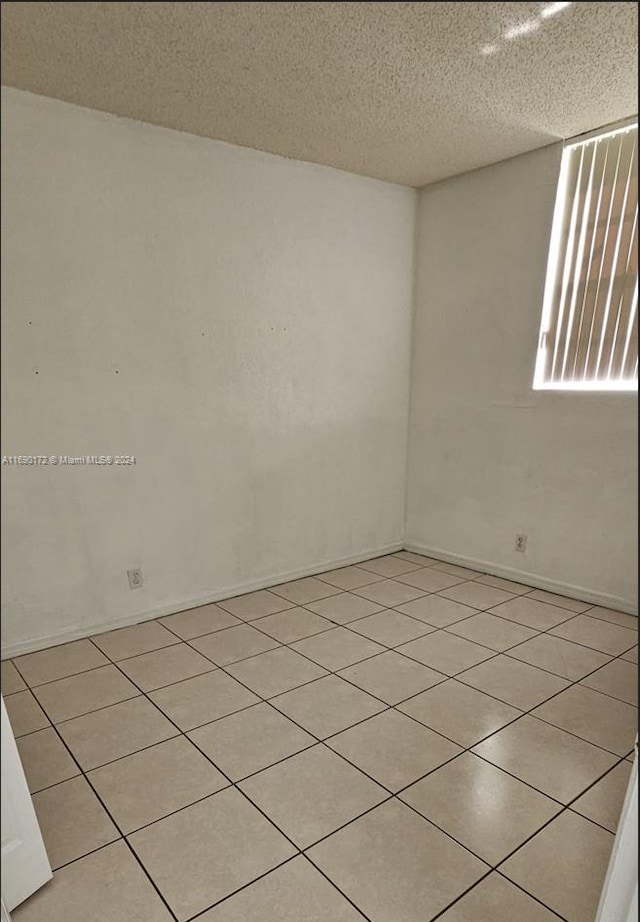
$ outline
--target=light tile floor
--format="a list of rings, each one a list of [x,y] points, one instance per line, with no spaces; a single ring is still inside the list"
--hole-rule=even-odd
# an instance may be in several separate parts
[[[13,913],[14,922],[355,922],[513,922],[593,922],[629,773],[637,723],[637,618],[413,554],[402,552],[3,662],[2,688],[52,865],[55,878]]]

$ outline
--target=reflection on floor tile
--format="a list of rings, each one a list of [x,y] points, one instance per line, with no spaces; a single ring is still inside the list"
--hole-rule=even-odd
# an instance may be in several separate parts
[[[617,762],[615,756],[558,728],[529,716],[524,716],[474,747],[474,752],[541,791],[563,803],[567,803],[585,790]]]
[[[465,753],[402,792],[401,799],[407,803],[489,864],[495,866],[561,810],[561,805],[471,753]]]
[[[553,922],[592,922],[629,773],[636,729],[637,621],[629,616],[405,551],[170,615],[17,658],[2,664],[3,694],[53,865],[55,878],[11,914],[17,922],[191,922],[403,922]]]

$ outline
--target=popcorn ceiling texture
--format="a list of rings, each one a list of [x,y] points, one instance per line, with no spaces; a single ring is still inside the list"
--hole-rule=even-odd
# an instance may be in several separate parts
[[[635,113],[637,109],[637,3],[576,2],[556,16],[541,21],[536,31],[508,42],[502,37],[506,30],[539,16],[544,3],[401,3],[9,2],[2,3],[2,83],[87,107],[240,145],[417,187],[551,143]],[[495,42],[499,50],[486,57],[480,49]]]

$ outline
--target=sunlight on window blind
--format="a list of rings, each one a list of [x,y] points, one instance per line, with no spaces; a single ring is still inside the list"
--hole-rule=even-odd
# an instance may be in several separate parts
[[[633,390],[637,388],[638,368],[638,262],[637,245],[638,223],[637,122],[566,145],[563,154],[552,231],[545,289],[540,339],[533,388],[589,390]]]

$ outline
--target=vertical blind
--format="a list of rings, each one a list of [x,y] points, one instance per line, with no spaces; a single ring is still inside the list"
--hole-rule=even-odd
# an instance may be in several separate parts
[[[638,261],[637,244],[638,222],[637,128],[637,122],[568,145],[564,148],[552,231],[534,387],[563,389],[633,389],[637,387],[638,365]]]

